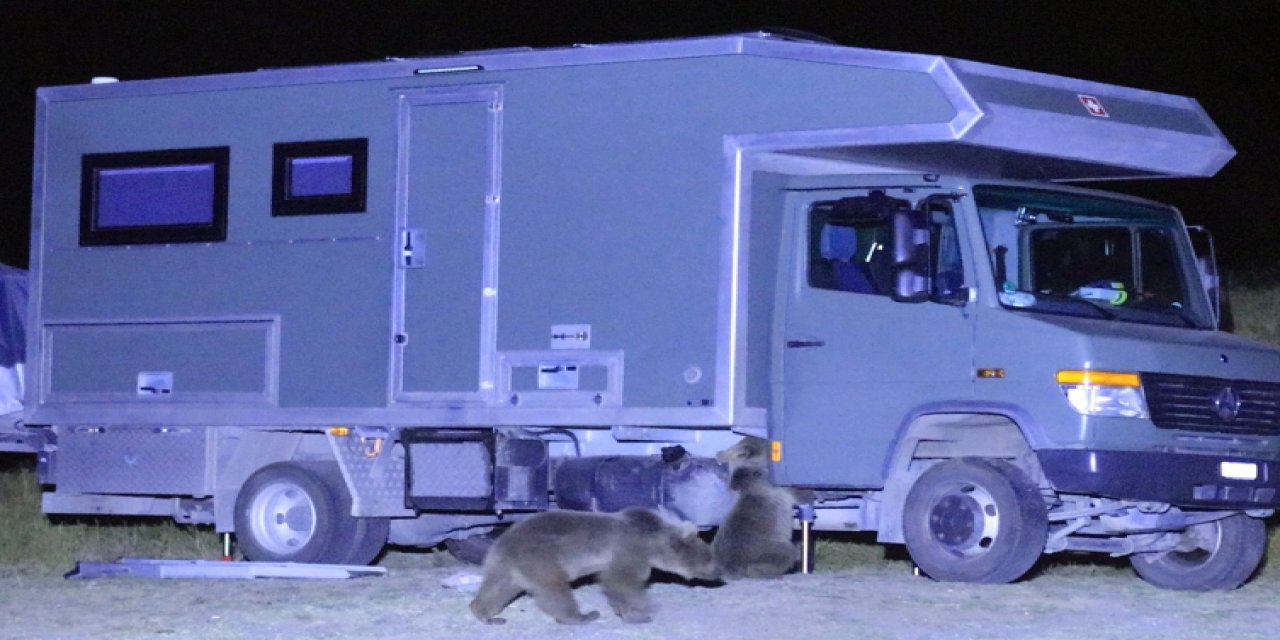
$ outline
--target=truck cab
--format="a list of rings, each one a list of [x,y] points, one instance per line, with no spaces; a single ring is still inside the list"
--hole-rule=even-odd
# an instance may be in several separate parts
[[[1168,586],[1199,588],[1246,578],[1266,542],[1261,519],[1276,503],[1273,411],[1280,399],[1280,356],[1274,348],[1218,330],[1217,311],[1200,275],[1192,243],[1178,210],[1146,200],[1065,186],[924,174],[850,179],[829,178],[794,180],[788,189],[777,321],[780,369],[774,377],[776,477],[780,482],[829,489],[830,509],[818,508],[820,526],[876,529],[881,541],[904,542],[926,572],[970,580],[1006,581],[1025,572],[1041,551],[1091,550],[1131,556],[1143,577]],[[841,495],[858,508],[838,509]]]

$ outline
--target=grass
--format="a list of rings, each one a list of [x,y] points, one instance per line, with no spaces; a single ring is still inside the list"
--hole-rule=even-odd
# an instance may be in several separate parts
[[[71,570],[77,561],[111,561],[123,556],[167,558],[217,558],[221,554],[219,540],[211,528],[177,524],[166,518],[108,518],[45,516],[40,510],[40,487],[36,482],[32,457],[0,454],[0,553],[0,573],[61,573]],[[1237,333],[1280,346],[1280,272],[1252,272],[1233,275],[1230,297]],[[910,561],[900,545],[886,546],[875,543],[873,534],[822,534],[816,539],[814,564],[818,571],[830,571],[859,566],[900,566],[909,571]],[[1048,556],[1041,566],[1044,573],[1107,572],[1125,564],[1094,554]],[[1273,517],[1270,522],[1268,553],[1272,567],[1280,563],[1280,528]],[[1264,567],[1265,574],[1277,574],[1276,570]]]
[[[73,569],[77,561],[113,561],[121,557],[184,558],[214,559],[221,556],[219,540],[212,528],[177,524],[167,518],[107,518],[47,516],[40,511],[41,490],[37,483],[32,457],[0,454],[0,546],[0,575],[19,573],[49,574],[64,573]]]
[[[816,535],[814,546],[814,569],[819,572],[836,571],[855,567],[900,565],[903,571],[911,570],[910,560],[902,546],[883,545],[875,542],[875,534],[871,532],[843,533],[822,532]]]
[[[1230,289],[1229,300],[1235,323],[1235,331],[1239,334],[1255,338],[1274,345],[1280,345],[1280,273],[1268,275],[1257,273],[1249,273],[1233,277],[1234,282]]]

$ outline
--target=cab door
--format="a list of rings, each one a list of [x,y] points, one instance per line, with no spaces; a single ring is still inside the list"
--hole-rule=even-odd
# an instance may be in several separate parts
[[[782,443],[781,461],[774,469],[776,478],[784,483],[810,486],[881,487],[888,456],[901,429],[916,412],[938,410],[970,400],[973,393],[973,310],[965,284],[973,280],[966,266],[951,194],[920,195],[909,189],[849,190],[794,192],[789,196],[784,241],[790,250],[785,302],[776,351],[781,354],[781,377],[775,380],[771,436]],[[868,198],[922,211],[929,221],[931,286],[925,302],[898,302],[894,298],[896,278],[892,217],[865,205]]]

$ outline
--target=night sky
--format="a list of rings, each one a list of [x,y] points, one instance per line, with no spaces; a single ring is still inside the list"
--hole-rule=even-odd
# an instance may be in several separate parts
[[[245,71],[261,68],[373,60],[453,51],[522,46],[537,47],[716,34],[784,27],[816,33],[848,46],[943,55],[1195,97],[1237,149],[1237,155],[1215,178],[1102,183],[1094,186],[1142,195],[1178,206],[1190,222],[1208,225],[1217,235],[1221,261],[1236,270],[1280,270],[1280,208],[1268,196],[1280,182],[1280,47],[1280,2],[1115,2],[1111,1],[927,2],[624,2],[617,0],[590,2],[353,2],[348,9],[328,9],[329,3],[274,0],[267,2],[210,1],[0,0],[0,221],[0,262],[25,267],[29,227],[35,89],[40,86],[83,83],[100,74],[124,80]]]

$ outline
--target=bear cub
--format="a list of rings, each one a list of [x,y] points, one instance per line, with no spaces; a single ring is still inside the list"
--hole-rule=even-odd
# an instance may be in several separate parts
[[[717,454],[717,460],[728,467],[730,475],[729,488],[738,494],[735,503],[719,528],[711,544],[712,552],[726,579],[778,577],[791,571],[800,560],[799,551],[792,541],[794,508],[798,502],[812,500],[810,493],[774,486],[767,478],[767,461],[768,441],[749,436],[733,446]]]
[[[729,448],[716,453],[716,460],[723,465],[727,466],[731,475],[737,469],[741,467],[756,467],[762,469],[767,467],[769,446],[768,441],[762,438],[751,436],[746,436]]]
[[[611,514],[559,510],[540,513],[515,524],[494,542],[483,563],[483,581],[469,608],[478,619],[489,624],[506,623],[496,615],[522,593],[529,593],[537,607],[562,624],[582,624],[599,618],[597,611],[582,613],[572,593],[572,582],[587,575],[595,575],[612,610],[625,622],[638,623],[651,621],[654,608],[644,589],[654,567],[687,579],[719,580],[719,573],[708,545],[699,538],[696,526],[650,509],[633,507]]]

